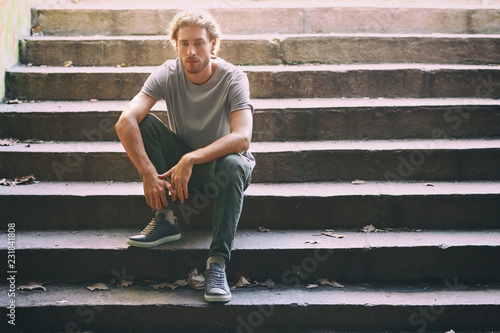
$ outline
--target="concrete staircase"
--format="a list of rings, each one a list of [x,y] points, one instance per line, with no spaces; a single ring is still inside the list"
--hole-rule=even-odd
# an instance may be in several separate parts
[[[258,162],[246,197],[227,277],[233,284],[241,274],[261,282],[272,278],[276,287],[235,288],[232,302],[222,305],[205,304],[201,291],[187,288],[153,290],[148,283],[183,279],[197,266],[201,272],[210,244],[210,205],[196,196],[187,203],[191,210],[175,207],[185,229],[181,241],[147,250],[126,247],[126,238],[142,229],[152,216],[146,205],[138,175],[122,149],[113,126],[128,100],[136,94],[153,68],[174,55],[164,35],[166,25],[179,8],[170,2],[81,1],[77,4],[64,2],[57,8],[34,8],[32,22],[41,25],[43,34],[22,39],[21,63],[5,73],[9,99],[25,100],[22,104],[0,104],[0,138],[16,137],[22,142],[0,148],[0,178],[34,174],[40,182],[28,186],[0,187],[0,208],[3,224],[16,223],[17,285],[31,281],[52,281],[46,291],[16,292],[16,327],[0,322],[1,331],[100,332],[259,332],[474,331],[500,330],[500,50],[500,1],[370,1],[268,2],[218,1],[204,3],[219,21],[225,34],[220,57],[242,66],[249,77],[255,109],[253,151]],[[344,283],[344,288],[325,286],[306,289],[320,277]],[[90,292],[85,287],[96,282],[107,283],[111,290]],[[7,258],[7,234],[0,234],[0,253]],[[0,285],[2,305],[8,306],[8,284]],[[161,118],[167,113],[161,101],[153,110]],[[321,234],[327,228],[345,237],[339,239]],[[380,232],[363,233],[360,229],[372,223]],[[123,279],[135,282],[127,288],[117,286]],[[270,232],[258,232],[259,227],[269,228]],[[68,60],[73,67],[62,66]]]

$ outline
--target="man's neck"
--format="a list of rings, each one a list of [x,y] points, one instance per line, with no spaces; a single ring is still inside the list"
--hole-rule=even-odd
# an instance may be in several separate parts
[[[210,59],[210,62],[205,68],[202,72],[195,74],[190,74],[185,71],[185,73],[190,82],[197,85],[201,85],[207,82],[213,75],[214,74],[217,67],[217,60],[213,59]]]

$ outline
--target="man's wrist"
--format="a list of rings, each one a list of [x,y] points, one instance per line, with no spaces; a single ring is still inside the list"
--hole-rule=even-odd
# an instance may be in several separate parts
[[[185,161],[184,162],[192,166],[195,166],[193,165],[197,164],[196,157],[194,153],[195,152],[191,152],[186,154],[181,158]]]
[[[154,177],[156,177],[157,173],[156,169],[153,167],[151,168],[146,168],[140,172],[143,178]]]

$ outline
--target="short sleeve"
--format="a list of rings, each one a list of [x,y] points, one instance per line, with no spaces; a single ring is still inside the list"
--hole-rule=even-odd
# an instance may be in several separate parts
[[[250,95],[249,82],[248,78],[246,74],[238,70],[234,73],[234,77],[232,81],[229,93],[229,97],[230,109],[231,112],[237,111],[245,109],[250,109],[253,114],[254,109],[250,102]]]
[[[144,84],[141,90],[143,92],[158,101],[159,100],[165,99],[165,90],[168,71],[167,66],[164,64],[155,69],[150,75]]]

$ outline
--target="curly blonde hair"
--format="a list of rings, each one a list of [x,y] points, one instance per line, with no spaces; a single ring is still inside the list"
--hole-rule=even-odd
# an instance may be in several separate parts
[[[185,10],[175,15],[169,25],[168,31],[173,48],[176,49],[177,37],[179,29],[186,26],[198,26],[206,29],[209,35],[210,41],[215,40],[215,45],[212,51],[212,55],[216,57],[218,50],[219,52],[221,34],[220,27],[213,17],[205,10]]]

